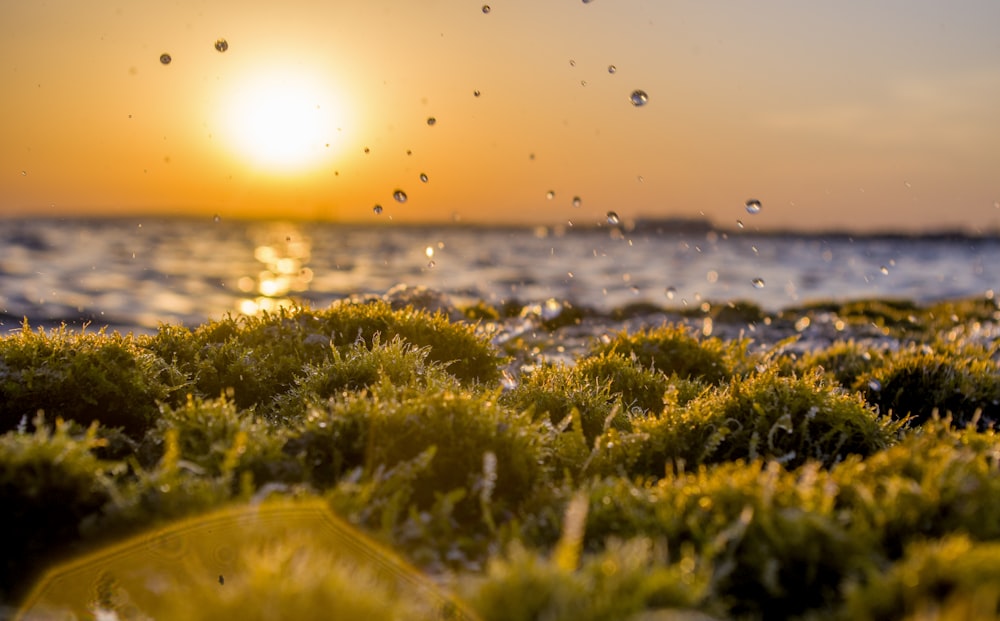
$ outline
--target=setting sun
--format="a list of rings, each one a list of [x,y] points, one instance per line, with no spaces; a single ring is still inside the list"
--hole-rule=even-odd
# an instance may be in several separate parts
[[[227,137],[238,155],[254,165],[278,172],[302,172],[322,164],[336,150],[343,114],[333,90],[318,79],[311,79],[303,75],[285,74],[276,71],[265,75],[248,75],[233,89],[220,112]]]

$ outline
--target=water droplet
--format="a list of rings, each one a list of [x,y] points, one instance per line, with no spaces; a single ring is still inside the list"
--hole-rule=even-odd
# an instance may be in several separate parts
[[[880,267],[880,272],[884,275],[888,275],[889,273],[889,269],[884,265]]]
[[[745,228],[744,227],[742,220],[738,219],[737,219],[736,223],[738,228],[741,229]]]
[[[904,181],[904,186],[909,189],[910,188],[912,187],[910,182],[908,181]]]
[[[546,193],[546,197],[548,200],[552,200],[554,198],[555,194],[555,192],[551,190]]]
[[[868,381],[867,384],[870,390],[874,392],[879,392],[882,390],[882,386],[881,382],[873,378]]]
[[[407,195],[404,191],[400,189],[396,189],[393,193],[393,197],[397,202],[401,203],[405,203],[408,199]]]
[[[575,196],[572,200],[572,206],[576,208],[578,208],[581,206],[582,202],[581,198],[579,196]]]
[[[754,278],[751,282],[754,288],[758,289],[762,289],[765,285],[765,281],[763,279],[759,278]]]
[[[613,211],[609,211],[606,215],[608,223],[612,225],[618,225],[620,222],[620,218],[618,214]]]
[[[225,52],[228,50],[229,46],[228,42],[224,39],[218,39],[214,44],[215,49],[220,52]]]
[[[571,67],[575,67],[576,65],[575,60],[571,59],[569,60],[569,64]]]
[[[665,289],[665,294],[667,298],[673,300],[676,294],[676,288],[672,286],[670,286]]]
[[[373,212],[375,215],[379,215],[383,212],[383,208],[380,204],[376,204],[373,208]]]
[[[478,89],[476,90],[474,90],[473,93],[474,97],[480,97],[481,93]]]
[[[27,174],[26,170],[22,170],[21,173],[22,176],[26,176]]]
[[[580,80],[581,86],[586,87],[587,85],[587,84],[586,80]]]
[[[491,11],[491,7],[488,5],[483,5],[482,8],[482,12],[485,14],[487,14]]]
[[[638,286],[634,285],[633,284],[630,288],[631,293],[634,295],[639,295],[641,290]]]
[[[217,214],[216,213],[213,217],[213,221],[216,223],[222,222],[221,221],[221,217]]]
[[[427,174],[423,173],[422,172],[419,176],[420,181],[425,183],[427,182],[429,178],[428,178]]]
[[[436,123],[436,118],[432,116],[433,117],[428,117],[426,122],[428,126],[434,126]]]
[[[166,65],[171,63],[172,59],[171,55],[167,53],[164,53],[160,55],[159,59],[161,63],[162,64]]]
[[[433,257],[435,252],[433,246],[427,246],[425,249],[425,255],[429,258]]]
[[[615,74],[617,70],[615,64],[614,66],[613,64],[608,66],[608,73],[611,74]]]
[[[594,0],[582,0],[583,4],[588,4]]]
[[[639,107],[646,105],[648,102],[648,96],[646,92],[642,90],[638,90],[633,91],[629,97],[630,101],[634,106]]]
[[[365,146],[363,150],[364,154],[369,154],[370,152],[370,148]]]
[[[762,208],[761,200],[754,199],[750,199],[746,201],[745,206],[747,213],[752,214],[756,214],[760,212]]]
[[[435,268],[436,264],[436,262],[432,260],[430,261],[429,261],[427,265],[428,269],[432,269]]]

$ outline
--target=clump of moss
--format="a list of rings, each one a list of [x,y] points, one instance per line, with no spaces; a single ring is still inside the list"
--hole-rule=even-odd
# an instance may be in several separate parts
[[[644,413],[657,414],[663,409],[664,396],[668,389],[669,385],[666,377],[649,369],[641,367],[620,355],[607,353],[582,358],[571,372],[576,376],[593,382],[597,385],[609,385],[610,392],[619,394],[622,405],[634,414]]]
[[[851,340],[836,342],[823,349],[804,352],[794,366],[800,373],[809,373],[820,368],[830,378],[845,389],[854,389],[859,383],[859,379],[884,364],[885,355],[880,349]]]
[[[170,372],[161,360],[138,347],[131,335],[73,332],[64,327],[47,333],[43,330],[32,331],[26,323],[21,331],[0,339],[0,431],[12,430],[23,422],[31,422],[39,410],[44,411],[50,421],[58,417],[86,426],[97,420],[106,427],[119,427],[133,437],[139,437],[151,424],[157,412],[157,401],[167,398],[174,386],[162,380]],[[177,374],[173,374],[174,381],[179,382]]]
[[[855,383],[855,387],[861,390],[869,402],[898,418],[911,417],[917,423],[926,422],[936,410],[943,415],[950,413],[956,424],[964,425],[981,415],[980,424],[987,425],[1000,420],[1000,368],[994,358],[998,347],[989,348],[969,343],[938,344],[933,348],[926,346],[912,346],[887,357],[885,365],[873,369]]]
[[[700,340],[682,325],[670,324],[658,328],[643,330],[630,335],[624,332],[618,334],[607,342],[598,343],[592,352],[599,355],[613,353],[635,360],[638,364],[661,372],[667,375],[676,375],[682,378],[700,379],[709,383],[719,383],[734,375],[735,360],[742,355],[745,343],[739,342],[728,345],[719,339],[715,338]]]
[[[374,301],[369,303],[339,303],[325,310],[284,309],[257,317],[230,317],[204,325],[192,332],[184,328],[163,326],[158,333],[144,342],[145,346],[192,378],[195,389],[200,396],[213,397],[232,387],[237,405],[242,408],[269,403],[274,396],[289,389],[307,365],[324,365],[331,357],[331,348],[344,348],[363,342],[370,347],[399,338],[416,347],[427,348],[427,360],[446,365],[449,372],[463,382],[493,383],[500,375],[497,355],[490,345],[475,334],[472,326],[449,322],[445,316],[411,309],[394,310],[385,302]]]
[[[743,459],[768,458],[793,466],[813,460],[829,466],[852,454],[869,455],[890,445],[899,427],[886,418],[881,418],[858,396],[850,395],[825,384],[815,374],[801,378],[781,376],[771,369],[748,378],[734,378],[728,386],[706,392],[680,408],[668,409],[660,418],[635,421],[633,433],[609,437],[603,461],[607,464],[626,465],[630,472],[661,477],[665,470]]]
[[[974,542],[964,535],[959,534],[932,541],[919,541],[907,546],[904,557],[886,570],[870,572],[863,583],[854,583],[847,593],[844,618],[862,621],[887,621],[900,618],[917,619],[1000,619],[1000,542],[982,543]]]
[[[561,365],[541,365],[522,378],[520,384],[504,396],[504,403],[517,410],[528,410],[537,418],[544,417],[553,425],[559,425],[570,418],[573,413],[577,413],[584,436],[589,444],[608,426],[623,429],[630,429],[630,418],[619,395],[612,392],[611,382],[607,380],[603,382],[587,377],[584,372],[595,372],[595,367],[588,367],[582,371]]]
[[[3,527],[0,531],[0,542],[4,552],[0,570],[0,600],[10,600],[17,590],[25,587],[25,577],[31,577],[57,554],[62,555],[79,545],[82,524],[95,516],[115,495],[116,464],[97,459],[92,451],[103,443],[97,436],[97,424],[93,423],[85,432],[75,431],[70,423],[57,419],[52,430],[39,416],[35,421],[35,432],[12,431],[0,436],[0,504],[3,508]]]
[[[464,586],[469,601],[484,621],[529,621],[535,619],[613,621],[629,618],[648,609],[673,609],[678,612],[705,606],[704,598],[709,591],[707,576],[689,555],[671,561],[666,545],[645,538],[611,542],[602,552],[585,556],[578,566],[568,566],[555,555],[547,557],[517,545],[512,545],[505,555],[491,559],[484,578],[468,581]]]

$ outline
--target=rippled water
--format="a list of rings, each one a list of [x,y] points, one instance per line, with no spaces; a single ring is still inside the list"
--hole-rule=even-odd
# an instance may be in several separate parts
[[[686,235],[643,233],[611,225],[585,231],[578,228],[500,229],[452,227],[418,228],[387,224],[373,227],[209,220],[13,220],[0,222],[0,321],[5,329],[17,328],[25,316],[33,324],[67,323],[149,331],[162,322],[195,325],[228,313],[250,313],[301,300],[317,308],[354,293],[383,293],[395,284],[422,285],[468,300],[539,302],[553,298],[604,311],[643,301],[668,308],[747,299],[771,311],[819,299],[844,300],[873,297],[909,298],[919,302],[987,294],[999,286],[1000,243],[997,239],[816,236],[766,236],[742,231]]]

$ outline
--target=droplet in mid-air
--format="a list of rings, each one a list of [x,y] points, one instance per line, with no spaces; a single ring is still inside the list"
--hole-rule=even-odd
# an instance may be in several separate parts
[[[608,66],[608,73],[611,74],[615,74],[617,70],[615,64],[614,66],[613,64]]]
[[[436,118],[432,116],[428,117],[426,122],[428,126],[434,126],[436,123]]]
[[[429,178],[427,174],[423,173],[422,172],[419,176],[420,181],[425,183],[427,182]]]
[[[216,224],[217,223],[221,222],[221,218],[220,215],[216,214],[213,216],[213,220]]]
[[[762,289],[765,285],[765,281],[761,278],[754,278],[751,282],[754,288],[758,289]]]
[[[162,64],[166,65],[171,63],[172,59],[171,55],[167,53],[164,53],[160,55],[159,59],[161,63]]]
[[[762,208],[761,201],[755,199],[751,199],[746,201],[745,206],[747,213],[752,214],[756,214],[760,212]]]
[[[478,97],[482,94],[481,93],[478,89],[476,90],[474,90],[473,93],[474,97]]]
[[[363,150],[364,154],[369,154],[370,152],[370,148],[365,146]]]
[[[745,228],[744,227],[744,223],[739,219],[737,219],[736,223],[738,228],[741,229]]]
[[[373,208],[373,212],[375,215],[379,215],[383,212],[383,208],[380,204],[376,204]]]
[[[229,46],[228,42],[224,39],[218,39],[214,44],[215,49],[220,52],[225,52],[228,50]]]
[[[396,189],[393,193],[393,197],[397,202],[401,203],[405,203],[408,197],[404,191],[400,189]]]
[[[880,272],[884,275],[888,275],[889,273],[889,269],[884,265],[880,267]]]
[[[674,299],[674,298],[676,294],[676,288],[672,286],[670,286],[665,289],[665,294],[668,299]]]
[[[546,194],[546,199],[550,200],[554,199],[555,193],[553,190],[549,190]]]
[[[639,107],[646,105],[648,102],[648,96],[646,92],[638,89],[633,91],[629,97],[630,101],[634,106]]]
[[[616,225],[620,223],[620,218],[618,214],[613,211],[609,211],[606,215],[608,223],[612,225]]]
[[[482,8],[482,12],[485,14],[487,14],[491,11],[491,7],[488,5],[483,5]]]
[[[576,208],[580,207],[582,203],[582,199],[578,196],[574,196],[572,200],[572,206]]]

